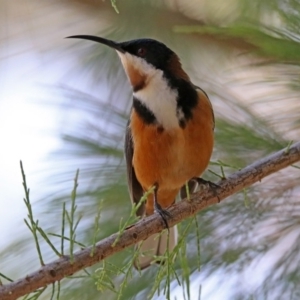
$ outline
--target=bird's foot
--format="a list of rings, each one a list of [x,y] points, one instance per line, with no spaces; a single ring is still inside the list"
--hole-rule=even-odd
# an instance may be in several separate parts
[[[217,184],[212,182],[199,177],[196,177],[192,179],[194,180],[200,185],[202,185],[209,186],[209,187],[212,191],[215,197],[216,196],[218,200],[219,203],[220,201],[220,199],[218,195],[217,190],[220,186]]]
[[[162,208],[160,204],[156,201],[154,201],[154,208],[155,212],[159,214],[161,217],[164,223],[166,228],[169,229],[168,222],[167,223],[167,218],[171,218],[172,216],[168,211]]]

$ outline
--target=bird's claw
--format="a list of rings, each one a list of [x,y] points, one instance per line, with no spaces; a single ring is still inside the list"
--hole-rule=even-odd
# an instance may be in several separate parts
[[[192,178],[200,185],[208,185],[209,187],[212,191],[215,197],[216,196],[218,200],[218,202],[220,202],[220,199],[217,192],[217,189],[220,188],[220,185],[217,184],[212,182],[199,177],[199,179],[197,176],[196,178]]]

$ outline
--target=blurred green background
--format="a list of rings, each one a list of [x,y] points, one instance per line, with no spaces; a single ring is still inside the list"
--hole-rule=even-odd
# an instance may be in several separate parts
[[[0,160],[0,272],[15,280],[39,267],[34,241],[22,221],[26,214],[22,200],[23,195],[18,160],[23,159],[35,215],[46,232],[60,232],[62,203],[70,207],[70,196],[76,170],[80,168],[76,215],[82,217],[75,239],[89,246],[93,242],[95,214],[101,205],[98,240],[118,230],[120,222],[129,217],[130,211],[123,155],[124,132],[131,104],[131,90],[118,58],[114,51],[103,46],[85,41],[65,40],[66,36],[78,34],[98,35],[120,41],[145,37],[155,38],[166,44],[180,56],[183,66],[194,82],[208,93],[216,114],[215,146],[212,162],[204,177],[217,182],[221,164],[225,165],[225,173],[229,174],[268,154],[284,147],[292,140],[300,140],[300,84],[299,1],[265,0],[200,0],[196,1],[172,0],[160,1],[124,0],[115,2],[119,13],[115,11],[110,1],[41,1],[34,0],[10,1],[0,0],[0,37],[1,41],[0,62],[0,130],[2,153]],[[171,285],[171,299],[187,299],[190,289],[190,299],[300,299],[300,248],[300,208],[300,173],[298,164],[273,175],[250,188],[197,215],[198,229],[193,222],[186,237],[186,255],[188,262],[184,271],[180,262],[176,260],[175,267],[183,285],[174,280]],[[77,275],[83,278],[67,278],[61,282],[60,299],[146,299],[151,293],[159,267],[155,266],[140,273],[133,271],[122,293],[118,293],[128,263],[133,255],[129,249]],[[46,263],[56,258],[48,246],[42,243],[42,249]],[[163,279],[160,295],[156,294],[152,298],[165,299]],[[50,287],[39,299],[50,299]],[[59,246],[59,238],[52,237],[53,243]],[[186,278],[186,270],[190,275],[190,286]],[[189,221],[181,225],[182,231]]]

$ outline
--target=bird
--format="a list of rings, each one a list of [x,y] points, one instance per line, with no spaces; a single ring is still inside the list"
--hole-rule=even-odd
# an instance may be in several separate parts
[[[193,193],[198,184],[208,183],[212,189],[216,185],[200,177],[208,166],[213,150],[215,121],[213,108],[208,96],[201,88],[193,84],[189,76],[183,69],[178,55],[163,43],[155,39],[145,38],[119,42],[101,37],[89,35],[74,35],[66,38],[84,39],[103,44],[116,50],[132,88],[132,106],[126,130],[125,141],[125,157],[127,168],[127,177],[130,197],[133,204],[138,205],[136,212],[137,216],[142,218],[157,213],[161,216],[162,221],[167,229],[158,235],[154,235],[136,245],[136,249],[139,253],[134,262],[134,266],[138,269],[145,269],[155,262],[163,263],[160,258],[168,251],[173,250],[177,243],[177,230],[176,226],[169,228],[167,220],[173,216],[167,210],[174,203],[179,192],[183,199],[186,195],[186,183]],[[152,188],[153,192],[148,194],[145,202],[139,203],[145,193]]]

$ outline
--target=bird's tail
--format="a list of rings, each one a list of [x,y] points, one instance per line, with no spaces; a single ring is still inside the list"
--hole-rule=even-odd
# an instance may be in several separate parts
[[[165,254],[167,250],[172,251],[177,243],[177,234],[178,236],[177,226],[175,226],[171,228],[170,227],[169,232],[166,230],[160,234],[156,234],[151,236],[146,240],[139,243],[135,246],[135,250],[139,251],[139,255],[135,260],[134,265],[136,269],[142,269],[146,268],[151,265],[152,262],[163,263],[157,256],[161,256]]]

